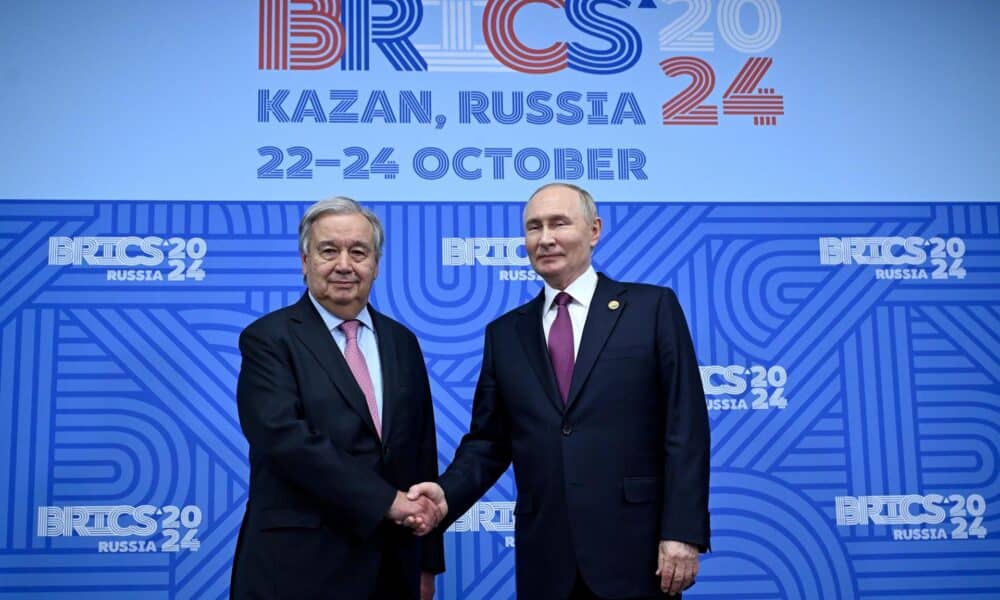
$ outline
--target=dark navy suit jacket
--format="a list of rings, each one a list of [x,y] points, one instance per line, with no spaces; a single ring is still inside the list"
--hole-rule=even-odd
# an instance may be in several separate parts
[[[515,511],[517,593],[520,600],[552,600],[567,597],[578,571],[596,595],[611,598],[652,596],[658,593],[657,554],[659,540],[677,540],[708,548],[710,532],[708,502],[710,440],[706,406],[691,336],[675,294],[666,287],[616,282],[601,275],[585,323],[566,407],[559,395],[543,337],[542,318],[544,294],[493,321],[486,329],[482,369],[475,393],[470,431],[462,440],[453,461],[441,478],[452,520],[465,512],[513,462],[518,493]]]
[[[405,491],[414,483],[434,479],[438,473],[432,401],[425,364],[416,337],[405,327],[369,307],[378,342],[383,382],[383,436],[380,442],[363,395],[344,358],[307,294],[298,303],[262,317],[243,330],[239,343],[243,361],[236,390],[240,421],[249,444],[250,486],[246,513],[241,527],[234,562],[231,592],[233,598],[370,598],[381,561],[394,561],[412,598],[419,598],[419,571],[441,572],[444,568],[441,533],[419,538],[384,519],[397,490]]]

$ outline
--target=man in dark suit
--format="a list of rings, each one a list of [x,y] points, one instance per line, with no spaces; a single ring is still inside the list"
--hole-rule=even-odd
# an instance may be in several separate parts
[[[574,185],[550,184],[536,191],[525,208],[526,247],[532,265],[546,283],[537,298],[495,320],[486,329],[482,368],[474,398],[470,430],[461,442],[451,465],[436,483],[423,483],[410,489],[409,498],[429,497],[451,516],[443,526],[465,512],[513,462],[518,494],[515,510],[517,591],[519,600],[651,598],[677,594],[695,581],[699,552],[709,548],[708,482],[710,445],[707,412],[691,337],[676,296],[669,288],[615,281],[594,272],[590,259],[603,227],[590,194]]]
[[[377,216],[348,198],[336,198],[310,206],[299,225],[302,268],[309,291],[295,304],[264,316],[243,330],[239,344],[243,360],[236,391],[240,421],[249,444],[250,486],[246,513],[241,527],[234,561],[231,594],[235,598],[427,599],[433,597],[434,574],[445,570],[441,535],[414,536],[426,533],[443,516],[429,499],[408,500],[401,490],[438,475],[434,418],[426,367],[416,338],[408,329],[367,305],[371,286],[377,275],[384,234]]]

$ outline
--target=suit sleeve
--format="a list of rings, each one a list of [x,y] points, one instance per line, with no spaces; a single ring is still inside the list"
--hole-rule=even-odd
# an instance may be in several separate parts
[[[509,466],[512,458],[510,420],[496,381],[492,328],[487,327],[481,371],[474,395],[470,430],[461,440],[453,461],[439,481],[445,492],[449,508],[448,525],[464,514],[499,478]]]
[[[420,445],[420,481],[435,481],[438,477],[438,461],[433,401],[425,362],[419,346],[414,337],[414,342],[419,363],[418,369],[421,382],[421,398],[424,418]],[[421,538],[422,549],[421,570],[427,572],[437,574],[445,571],[445,564],[443,544],[443,537],[444,527],[440,526],[432,532]]]
[[[300,415],[299,401],[300,393],[287,354],[275,341],[248,327],[241,335],[239,345],[243,359],[236,390],[240,422],[253,453],[263,458],[278,476],[285,479],[314,497],[330,512],[336,513],[345,525],[361,537],[370,535],[382,520],[395,497],[395,488],[355,458],[338,449],[327,436],[311,430],[306,421]]]
[[[661,295],[657,315],[657,338],[661,393],[665,399],[664,476],[664,497],[661,519],[661,539],[686,542],[704,550],[710,548],[710,526],[708,509],[710,440],[707,410],[697,361],[691,336],[681,306],[672,290],[666,288]]]

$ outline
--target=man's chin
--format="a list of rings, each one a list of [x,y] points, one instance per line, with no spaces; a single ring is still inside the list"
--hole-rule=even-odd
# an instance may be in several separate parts
[[[346,289],[328,288],[324,295],[324,299],[331,304],[342,306],[348,305],[357,302],[357,295],[354,289]]]
[[[560,261],[560,257],[553,257],[546,259],[537,259],[533,266],[538,274],[544,276],[549,276],[557,274],[560,270],[562,266],[562,262]]]
[[[334,314],[345,319],[350,318],[354,318],[363,307],[357,296],[353,294],[333,294],[329,293],[322,299],[321,304]]]
[[[356,284],[351,284],[337,285],[331,284],[328,288],[328,295],[332,297],[345,297],[349,296],[353,297],[356,293],[357,288]]]
[[[565,265],[559,261],[553,261],[552,263],[539,265],[538,272],[541,275],[545,277],[558,277],[564,273],[565,269]]]

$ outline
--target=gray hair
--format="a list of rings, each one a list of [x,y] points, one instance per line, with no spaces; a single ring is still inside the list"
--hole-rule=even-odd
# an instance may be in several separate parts
[[[597,210],[595,201],[590,193],[581,187],[570,183],[558,182],[553,182],[544,185],[535,190],[529,198],[529,201],[541,192],[549,188],[556,187],[562,187],[567,188],[577,193],[579,197],[581,213],[588,224],[593,224],[597,216]]]
[[[371,226],[372,230],[372,241],[376,262],[380,259],[383,250],[384,238],[384,231],[381,223],[377,215],[351,198],[338,196],[333,198],[315,203],[307,209],[300,222],[298,231],[300,250],[302,254],[308,254],[312,226],[314,222],[324,215],[331,214],[344,215],[359,214],[365,217]]]

